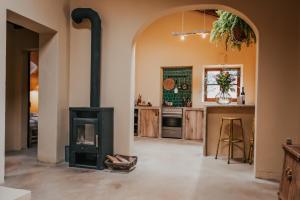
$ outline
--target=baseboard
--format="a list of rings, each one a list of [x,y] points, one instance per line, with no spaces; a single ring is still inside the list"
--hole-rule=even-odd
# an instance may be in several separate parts
[[[256,171],[255,173],[255,177],[261,179],[269,180],[279,182],[281,178],[281,174],[282,176],[281,172],[277,172],[265,171]]]

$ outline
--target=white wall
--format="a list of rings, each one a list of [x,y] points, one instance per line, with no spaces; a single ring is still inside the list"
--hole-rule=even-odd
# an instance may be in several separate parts
[[[257,71],[258,89],[256,108],[257,117],[256,130],[256,149],[255,172],[257,177],[266,178],[279,178],[282,166],[283,155],[281,145],[288,136],[300,142],[299,111],[295,108],[300,100],[299,85],[297,81],[299,74],[293,72],[298,71],[297,60],[297,34],[295,26],[298,12],[298,1],[281,2],[277,1],[273,2],[256,0],[248,1],[222,0],[211,0],[207,1],[201,0],[154,0],[150,2],[146,0],[137,1],[133,0],[120,1],[116,0],[105,0],[101,1],[93,0],[86,1],[82,0],[73,0],[70,7],[92,7],[102,15],[103,25],[102,96],[102,106],[115,106],[115,151],[119,153],[130,154],[133,146],[133,109],[134,103],[131,95],[135,88],[131,83],[134,78],[132,64],[133,42],[137,35],[156,19],[162,16],[181,10],[208,8],[226,8],[219,5],[227,6],[227,10],[240,15],[250,24],[255,24],[259,35],[258,54],[258,61],[259,67]],[[72,41],[81,41],[76,43],[71,42],[71,57],[72,63],[70,67],[71,73],[70,82],[79,81],[85,82],[89,80],[87,76],[88,67],[76,72],[74,69],[85,66],[89,66],[89,46],[80,44],[89,44],[90,36],[88,32],[76,29],[71,25],[71,33]],[[88,105],[89,97],[85,95],[88,85],[77,87],[70,86],[70,105]],[[83,52],[79,57],[77,51]],[[295,88],[295,92],[291,92],[291,88]]]
[[[249,48],[245,46],[241,51],[230,49],[226,51],[223,43],[214,44],[209,41],[209,37],[203,40],[198,36],[190,36],[184,41],[180,41],[179,37],[172,36],[170,32],[181,31],[181,20],[182,12],[160,18],[149,26],[140,34],[136,40],[136,82],[135,97],[137,98],[140,93],[145,100],[149,99],[154,106],[161,106],[161,67],[168,66],[193,66],[193,84],[192,94],[193,106],[201,106],[203,93],[202,89],[203,85],[203,70],[205,65],[226,64],[243,64],[244,77],[243,77],[246,94],[246,103],[255,104],[255,80],[256,58],[256,46],[252,44]],[[195,11],[184,12],[185,19],[184,22],[184,31],[190,31],[204,29],[203,24],[203,14]],[[213,22],[218,18],[212,16],[206,15],[206,29],[210,30]]]

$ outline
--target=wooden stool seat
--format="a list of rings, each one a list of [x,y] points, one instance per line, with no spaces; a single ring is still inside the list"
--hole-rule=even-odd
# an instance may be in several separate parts
[[[231,142],[234,143],[239,143],[244,141],[241,139],[232,139]],[[220,140],[224,142],[229,142],[230,140],[230,138],[224,138]]]
[[[237,117],[222,117],[222,120],[241,120],[241,118]]]
[[[228,143],[228,164],[230,164],[230,159],[233,159],[233,147],[238,143],[242,143],[243,145],[242,149],[243,151],[243,161],[246,162],[246,158],[245,141],[243,128],[242,119],[238,117],[222,117],[218,142],[215,159],[217,159],[219,150],[219,147],[221,142]],[[233,133],[233,122],[235,121],[239,121],[241,128],[242,131],[241,138],[235,138],[234,134]],[[229,121],[230,130],[229,131],[228,137],[222,137],[222,133],[224,121]]]

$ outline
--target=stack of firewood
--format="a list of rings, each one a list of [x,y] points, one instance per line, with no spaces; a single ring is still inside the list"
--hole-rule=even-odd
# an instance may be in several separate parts
[[[108,155],[106,156],[112,163],[116,164],[125,163],[123,164],[128,164],[130,161],[126,159],[125,158],[120,156],[121,155],[110,156],[112,155]]]
[[[112,169],[121,170],[130,171],[134,169],[137,162],[137,157],[135,156],[129,156],[117,155],[111,156],[113,155],[108,155],[106,156],[107,160],[106,159],[105,163],[107,167]]]

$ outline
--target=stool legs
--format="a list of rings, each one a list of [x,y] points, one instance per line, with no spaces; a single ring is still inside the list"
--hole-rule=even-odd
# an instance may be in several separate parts
[[[245,164],[246,161],[246,148],[244,147],[246,147],[245,143],[244,130],[242,121],[240,118],[239,122],[240,120],[240,123],[242,131],[242,138],[243,142],[242,140],[243,146],[243,160]]]
[[[228,141],[228,158],[227,163],[230,164],[230,160],[234,158],[234,147],[235,143],[237,143],[241,142],[243,147],[243,161],[246,162],[246,155],[244,131],[243,126],[242,119],[226,119],[229,120],[229,133],[228,138],[227,140],[226,138],[222,139],[222,133],[224,121],[224,119],[222,118],[219,135],[215,159],[217,159],[219,151],[221,141],[227,142],[228,139]],[[236,140],[238,139],[234,139],[233,127],[234,125],[234,120],[236,120],[240,122],[241,130],[242,134],[241,137],[243,138]],[[249,153],[249,158],[250,156],[250,151]]]
[[[251,140],[250,143],[250,144],[248,156],[248,161],[251,166],[253,162],[253,157],[254,145]]]
[[[227,163],[230,164],[230,158],[233,158],[233,142],[232,144],[233,136],[233,120],[230,120],[230,125],[229,123],[230,127],[229,135],[228,146],[228,159]]]
[[[218,155],[219,147],[221,140],[222,131],[223,123],[223,118],[222,120],[220,128],[220,131],[218,141],[216,154],[215,159],[217,159]]]

